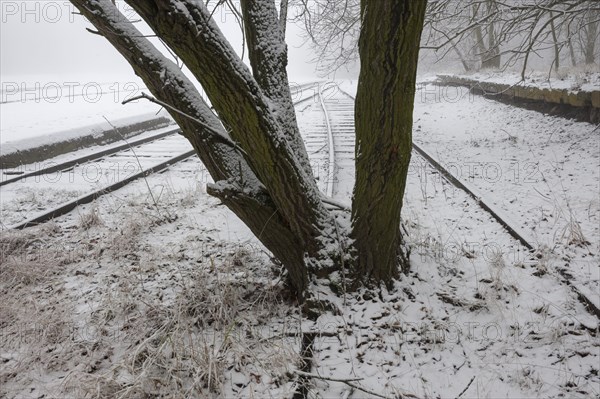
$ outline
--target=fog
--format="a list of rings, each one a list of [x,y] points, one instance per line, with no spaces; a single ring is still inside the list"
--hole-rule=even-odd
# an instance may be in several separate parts
[[[18,78],[28,80],[37,77],[72,79],[84,76],[88,78],[95,75],[101,78],[109,77],[134,78],[132,68],[104,38],[86,31],[86,28],[94,28],[82,16],[76,15],[74,6],[69,1],[1,1],[0,49],[0,72],[3,81]],[[288,25],[287,36],[289,56],[288,70],[291,81],[311,79],[316,76],[313,52],[303,36],[303,27],[290,21]],[[239,54],[243,48],[240,30],[230,9],[221,8],[215,13],[214,18]],[[135,15],[124,2],[116,2],[119,9],[129,17]],[[139,22],[136,26],[146,34],[150,31]],[[337,73],[337,77],[348,77],[348,73],[342,70]],[[156,42],[163,53],[168,54],[160,44]],[[294,10],[290,10],[290,18],[294,17]]]

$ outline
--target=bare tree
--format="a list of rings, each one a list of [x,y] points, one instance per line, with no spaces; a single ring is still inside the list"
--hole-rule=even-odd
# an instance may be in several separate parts
[[[400,212],[411,149],[412,110],[419,42],[427,2],[408,0],[363,0],[360,8],[362,24],[359,52],[363,64],[357,97],[356,127],[357,139],[356,184],[351,216],[352,226],[338,225],[333,212],[317,187],[299,131],[291,98],[286,70],[287,56],[282,17],[285,11],[278,12],[274,0],[242,0],[240,6],[251,70],[239,58],[218,27],[205,3],[193,0],[126,0],[129,4],[202,86],[215,110],[215,115],[179,67],[163,55],[115,6],[111,0],[71,0],[77,8],[130,64],[152,93],[152,100],[163,104],[179,125],[216,182],[208,186],[208,192],[218,198],[241,219],[286,268],[293,288],[302,298],[311,281],[341,270],[359,285],[372,281],[387,282],[408,266],[406,257],[401,256]]]
[[[600,3],[594,0],[515,0],[508,2],[497,0],[467,0],[473,10],[468,16],[465,11],[467,1],[447,0],[439,0],[430,2],[425,31],[434,33],[426,36],[428,40],[423,47],[437,51],[441,51],[457,42],[468,43],[469,34],[475,35],[475,44],[467,51],[481,56],[481,67],[504,68],[515,65],[520,65],[523,79],[532,55],[551,49],[554,53],[551,64],[557,67],[560,61],[560,50],[571,42],[572,32],[582,32],[581,36],[597,38],[598,34],[594,27],[598,20],[597,14],[600,9]],[[594,47],[595,43],[593,39],[584,41]],[[572,44],[570,49],[574,58]]]
[[[539,54],[549,50],[555,52],[550,64],[557,68],[560,62],[560,51],[567,46],[574,64],[580,56],[587,63],[594,63],[597,56],[600,31],[598,27],[600,3],[596,0],[430,0],[428,4],[423,35],[422,49],[433,50],[440,60],[455,55],[467,71],[482,68],[500,69],[520,65],[523,77],[533,54]],[[303,15],[308,34],[319,54],[319,60],[323,68],[334,69],[357,57],[356,44],[360,27],[360,20],[355,0],[315,0],[320,6]]]
[[[586,24],[581,27],[580,34],[581,46],[583,50],[584,58],[586,64],[594,64],[598,55],[598,44],[600,41],[600,10],[594,10],[587,14]]]
[[[357,60],[359,56],[358,45],[361,24],[360,13],[360,0],[313,0],[309,7],[306,0],[300,0],[301,4],[299,8],[303,11],[296,17],[304,23],[307,36],[316,51],[315,61],[319,71],[323,73],[329,73]]]

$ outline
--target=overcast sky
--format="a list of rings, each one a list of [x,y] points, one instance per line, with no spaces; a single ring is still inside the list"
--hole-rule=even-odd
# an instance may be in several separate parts
[[[82,76],[121,76],[125,78],[133,75],[132,69],[109,43],[102,37],[88,33],[84,28],[92,26],[82,17],[71,13],[75,10],[67,0],[49,1],[14,1],[0,0],[1,10],[0,39],[0,70],[3,80],[27,75],[34,76],[45,76],[65,79]],[[289,64],[288,68],[290,80],[308,78],[315,75],[314,66],[310,61],[312,57],[309,45],[303,43],[301,27],[290,24],[288,28]],[[238,52],[241,48],[239,30],[231,13],[225,9],[215,14],[215,18]],[[124,13],[131,12],[124,3],[118,2],[120,8]]]

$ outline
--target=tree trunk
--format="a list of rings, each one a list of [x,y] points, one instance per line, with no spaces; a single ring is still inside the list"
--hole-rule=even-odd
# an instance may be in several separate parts
[[[568,42],[569,52],[572,66],[575,67],[577,64],[577,60],[575,54],[574,48],[571,37],[569,35]]]
[[[208,192],[222,200],[251,230],[260,241],[286,266],[294,290],[300,294],[305,290],[307,279],[307,270],[305,244],[290,227],[290,223],[284,216],[239,150],[231,145],[231,138],[190,81],[174,63],[164,57],[118,10],[110,0],[91,1],[87,0],[73,0],[72,2],[79,10],[120,53],[130,64],[156,98],[172,107],[167,109],[181,128],[184,136],[188,139],[213,178],[219,184],[208,186]]]
[[[553,61],[555,71],[558,72],[558,71],[560,67],[560,49],[558,41],[558,37],[555,26],[552,12],[550,12],[550,25],[553,42],[554,48],[554,63]]]
[[[310,268],[326,268],[335,266],[329,260],[329,251],[333,248],[339,248],[336,237],[329,235],[333,221],[330,212],[325,208],[310,168],[305,162],[306,154],[296,135],[298,131],[294,118],[280,116],[287,110],[274,103],[271,95],[265,88],[270,84],[267,76],[253,76],[235,53],[212,18],[211,14],[202,2],[190,0],[126,0],[129,4],[182,60],[205,90],[220,118],[230,130],[230,135],[245,151],[244,157],[269,194],[279,212],[297,238],[298,245],[304,250]],[[271,45],[252,50],[266,52],[274,46],[281,46],[280,37],[268,37]],[[270,62],[279,62],[277,58],[270,58],[265,52],[261,58]],[[249,13],[248,18],[264,18],[262,13]],[[262,21],[247,20],[246,24],[259,26]],[[283,80],[278,85],[286,85]],[[279,90],[290,90],[286,87]]]
[[[487,48],[482,55],[482,69],[499,69],[501,64],[501,58],[500,53],[499,44],[496,37],[494,22],[490,21],[487,26],[488,45]],[[496,4],[494,0],[487,0],[486,3],[487,11],[487,15],[491,15],[494,11]]]
[[[352,218],[353,243],[349,243],[346,230],[337,228],[332,214],[325,206],[308,162],[308,157],[299,133],[290,94],[286,69],[287,55],[282,24],[283,13],[278,16],[273,0],[243,0],[241,4],[252,71],[240,60],[217,26],[203,2],[194,0],[126,0],[202,85],[218,115],[214,114],[190,81],[174,63],[164,57],[118,10],[112,0],[72,0],[74,5],[123,56],[147,85],[149,90],[169,111],[193,146],[215,181],[206,189],[236,214],[287,269],[294,289],[302,297],[313,275],[319,277],[339,269],[348,256],[341,251],[342,242],[355,257],[350,262],[362,278],[388,281],[399,272],[397,267],[408,268],[408,261],[401,250],[400,215],[411,149],[412,116],[419,46],[426,2],[409,0],[364,0],[361,6],[363,25],[360,42],[362,65],[356,104],[357,160]]]
[[[471,67],[456,43],[452,40],[450,40],[450,44],[457,55],[466,73],[471,71]]]
[[[486,62],[487,50],[485,44],[481,26],[475,26],[473,31],[474,33],[476,43],[475,46],[478,53],[478,57],[480,60],[480,68],[486,68]],[[477,16],[477,11],[474,5],[474,20]]]
[[[404,269],[408,268],[407,260],[401,257],[402,236],[400,230],[400,216],[412,146],[412,118],[419,46],[426,5],[426,1],[402,0],[363,0],[361,4],[362,28],[359,43],[361,66],[355,108],[356,150],[356,175],[352,211],[353,236],[358,256],[357,271],[364,278],[387,282],[398,273],[398,266]]]
[[[595,62],[596,42],[597,44],[599,33],[599,23],[597,19],[600,17],[600,12],[591,12],[588,16],[588,23],[585,28],[585,40],[584,55],[586,64],[594,64]]]

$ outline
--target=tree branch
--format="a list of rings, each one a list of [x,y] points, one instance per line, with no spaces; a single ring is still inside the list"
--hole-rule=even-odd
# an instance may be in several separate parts
[[[285,39],[287,25],[288,5],[288,0],[281,0],[280,7],[280,12],[279,21],[283,39]]]
[[[179,114],[194,121],[196,123],[202,127],[208,132],[213,135],[219,140],[229,145],[242,153],[242,154],[247,155],[243,149],[239,145],[234,142],[228,137],[222,134],[222,132],[206,124],[199,119],[192,116],[166,103],[148,95],[142,92],[141,95],[133,97],[122,102],[123,105],[141,99],[146,99],[151,102],[155,103],[164,107],[171,111]]]
[[[280,109],[277,116],[282,128],[282,134],[295,150],[295,156],[307,175],[312,176],[312,171],[307,153],[297,125],[294,107],[292,102],[287,71],[287,47],[284,37],[284,32],[281,28],[281,19],[278,18],[274,0],[241,0],[240,4],[244,21],[245,34],[248,44],[248,52],[250,63],[252,68],[253,76],[265,95]]]

